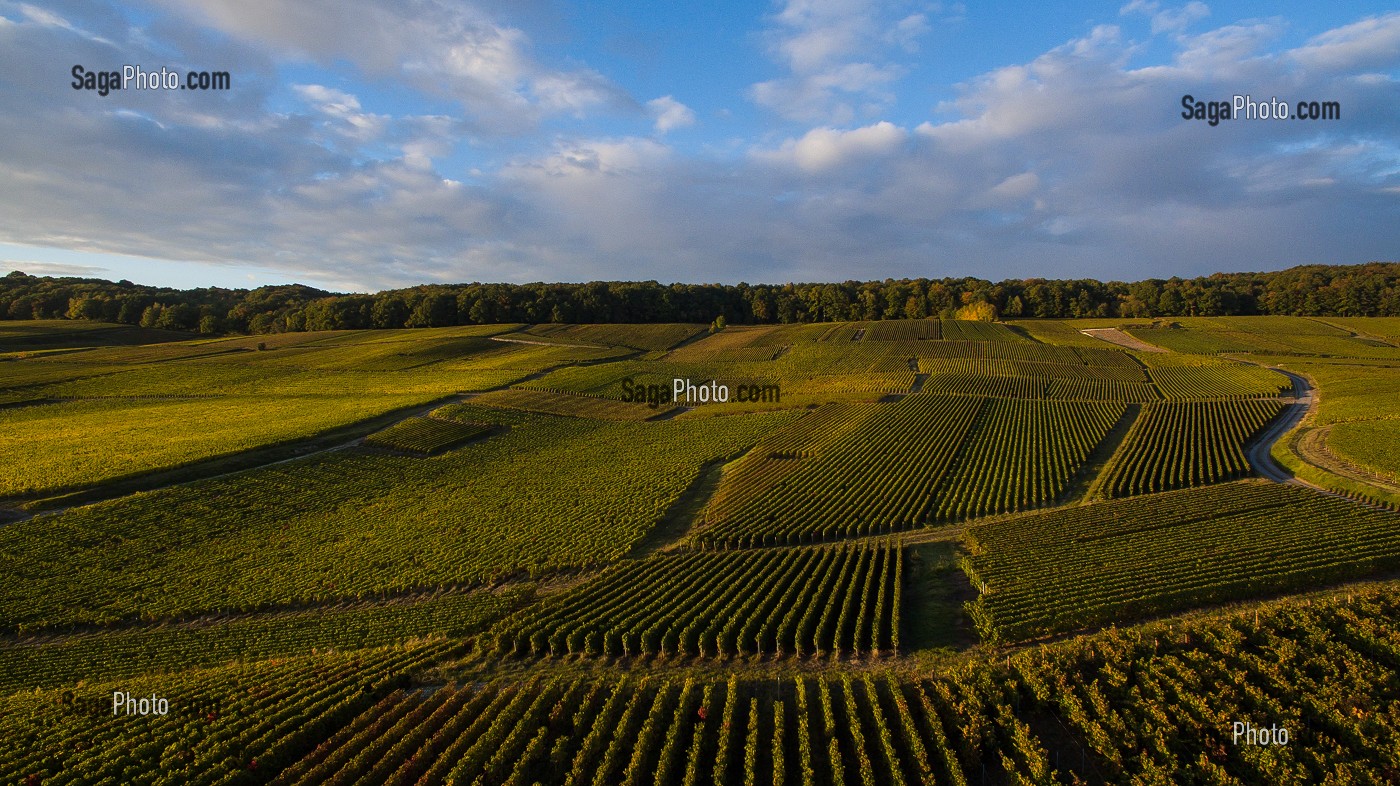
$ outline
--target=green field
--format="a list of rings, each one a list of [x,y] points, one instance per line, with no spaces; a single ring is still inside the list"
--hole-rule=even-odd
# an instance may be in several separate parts
[[[1167,320],[901,320],[753,326],[524,324],[208,337],[89,323],[0,321],[0,745],[0,783],[861,784],[1387,783],[1399,769],[1400,518],[1383,483],[1399,480],[1400,360],[1395,319],[1185,317]],[[625,385],[669,390],[676,378],[736,394],[727,402],[625,400]],[[1228,739],[1234,720],[1287,725],[1291,745],[1247,748]],[[111,715],[113,692],[169,699],[170,715]],[[1131,351],[1078,332],[1115,326],[1168,352]],[[1247,457],[1260,440],[1315,489]],[[1274,365],[1304,375],[1315,387],[1311,410]],[[1296,416],[1303,425],[1285,436],[1273,424]]]
[[[383,430],[373,433],[364,439],[365,444],[421,455],[430,455],[492,433],[493,424],[454,420],[443,415],[449,408],[443,408],[428,416],[405,419]]]
[[[1382,473],[1400,481],[1400,420],[1394,419],[1383,420],[1355,421],[1336,424],[1332,428],[1328,437],[1328,445],[1339,455],[1372,470]]]
[[[17,638],[0,644],[5,664],[0,674],[0,691],[110,680],[136,675],[171,672],[318,652],[360,650],[434,636],[462,637],[477,633],[531,597],[529,584],[502,591],[480,591],[404,597],[393,603],[352,603],[306,610],[233,616],[174,624],[93,631],[54,639],[44,636]]]
[[[32,402],[30,406],[0,409],[0,497],[37,497],[323,436],[344,442],[354,438],[357,423],[368,433],[380,416],[464,393],[500,387],[550,368],[612,356],[627,350],[503,343],[489,337],[508,328],[489,326],[432,331],[330,332],[253,339],[242,338],[127,345],[129,331],[118,328],[60,332],[72,351],[0,362],[0,401]],[[41,324],[36,340],[51,339],[56,330]],[[83,336],[100,343],[78,347]],[[25,346],[16,333],[11,336],[16,346]]]
[[[934,676],[835,671],[828,674],[704,676],[613,673],[595,676],[544,673],[493,680],[467,678],[429,691],[406,689],[427,663],[447,653],[436,643],[202,669],[117,683],[135,696],[155,691],[174,696],[171,716],[151,719],[63,711],[107,702],[112,683],[93,683],[75,691],[69,706],[57,689],[0,696],[0,734],[24,744],[0,751],[0,776],[11,782],[37,774],[85,782],[138,778],[159,763],[159,782],[243,782],[334,783],[458,782],[479,775],[494,783],[839,783],[862,784],[1083,782],[1211,782],[1238,783],[1383,782],[1400,749],[1400,728],[1390,710],[1400,699],[1392,669],[1400,610],[1395,583],[1341,594],[1105,634],[994,657],[973,656],[958,668]],[[1232,744],[1232,718],[1258,717],[1294,730],[1290,744],[1257,749]]]
[[[432,398],[414,395],[343,398],[328,396],[291,396],[269,399],[252,396],[222,396],[211,398],[78,399],[0,410],[0,449],[6,457],[0,483],[0,498],[81,487],[259,447],[303,439],[398,409],[425,404]]]
[[[615,561],[646,535],[707,462],[736,454],[793,416],[784,414],[640,424],[535,416],[463,406],[456,414],[474,422],[500,424],[501,433],[429,459],[347,448],[302,460],[141,494],[0,527],[0,564],[9,580],[0,592],[0,628],[56,625],[260,609],[311,602],[357,600],[386,593],[421,590]]]

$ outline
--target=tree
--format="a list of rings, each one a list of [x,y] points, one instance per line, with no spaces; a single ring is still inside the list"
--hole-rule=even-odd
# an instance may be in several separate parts
[[[957,310],[955,318],[960,320],[981,321],[995,321],[998,316],[994,305],[985,301],[978,300],[971,302]]]
[[[926,305],[926,301],[924,297],[917,295],[910,295],[905,304],[904,311],[904,317],[907,319],[921,319],[927,316]]]
[[[409,314],[407,303],[398,295],[380,295],[375,297],[371,312],[371,325],[375,328],[381,329],[400,328],[404,327]]]
[[[212,288],[182,290],[74,277],[33,277],[17,271],[0,277],[0,319],[70,318],[197,329],[218,323],[221,332],[380,328],[558,320],[566,322],[703,322],[720,313],[736,323],[784,323],[862,319],[953,318],[961,307],[987,302],[999,316],[1048,318],[1121,315],[1136,319],[1156,316],[1258,314],[1372,316],[1400,312],[1400,263],[1375,263],[1349,266],[1306,265],[1272,273],[1217,274],[1190,279],[1149,279],[1132,283],[1033,279],[992,282],[976,278],[896,279],[860,282],[725,285],[635,282],[431,285],[367,295],[337,294],[301,285],[282,285],[243,290]]]
[[[451,326],[455,321],[456,313],[456,302],[452,296],[442,293],[433,293],[425,296],[416,304],[405,325],[410,328]]]
[[[143,312],[139,323],[142,328],[155,328],[165,308],[162,304],[156,303],[146,308]]]
[[[196,309],[185,303],[178,303],[164,309],[156,320],[154,326],[159,329],[176,330],[191,330],[195,328],[199,317]]]
[[[82,296],[70,299],[66,315],[67,319],[101,320],[103,315],[102,301],[90,296]]]
[[[265,334],[272,333],[277,331],[277,318],[273,313],[263,312],[255,315],[249,320],[248,329],[254,334]]]

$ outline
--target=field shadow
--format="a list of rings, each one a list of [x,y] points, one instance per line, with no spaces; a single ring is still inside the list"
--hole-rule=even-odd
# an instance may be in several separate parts
[[[903,592],[904,608],[901,614],[901,640],[904,650],[966,649],[977,643],[978,639],[964,610],[964,604],[974,599],[977,593],[957,565],[958,543],[948,540],[911,545],[906,548],[906,578]]]
[[[700,520],[706,506],[721,482],[724,468],[732,459],[726,458],[707,462],[691,484],[670,507],[650,532],[634,546],[628,556],[632,559],[637,559],[678,546]]]

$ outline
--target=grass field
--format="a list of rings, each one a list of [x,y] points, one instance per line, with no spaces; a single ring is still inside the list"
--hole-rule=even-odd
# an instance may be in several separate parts
[[[511,325],[205,338],[104,325],[0,322],[0,740],[0,783],[860,784],[1387,783],[1400,766],[1395,669],[1400,630],[1400,516],[1361,476],[1340,478],[1289,447],[1311,432],[1344,461],[1399,480],[1400,356],[1395,319],[1205,318],[1162,320],[900,321],[729,327],[712,333],[706,325]],[[1261,364],[1303,373],[1316,387],[1316,411],[1272,449],[1304,478],[1352,497],[1258,479],[1243,450],[1292,402],[1289,378]],[[669,387],[673,379],[782,389],[767,401],[624,403],[623,381]],[[1231,722],[1286,723],[1295,743],[1251,750],[1229,740]],[[169,716],[111,716],[113,691],[170,699]],[[1132,352],[1078,331],[1116,326],[1169,352]]]
[[[0,453],[6,456],[0,476],[0,498],[86,486],[257,447],[306,438],[389,411],[428,403],[423,395],[356,397],[349,400],[331,396],[290,396],[270,399],[248,396],[228,396],[188,399],[80,399],[0,411]]]
[[[490,326],[427,331],[331,332],[248,339],[203,340],[135,346],[99,345],[52,357],[39,357],[0,363],[0,395],[47,404],[0,410],[0,498],[50,493],[122,479],[317,436],[452,395],[503,386],[552,367],[613,356],[619,351],[503,343],[488,338],[505,327]],[[127,330],[57,331],[40,324],[39,338],[55,334],[75,344],[81,336],[105,337],[110,331],[128,341]]]
[[[1328,439],[1328,445],[1340,456],[1367,468],[1387,475],[1400,482],[1400,419],[1384,419],[1386,420],[1354,421],[1337,424],[1332,427]]]

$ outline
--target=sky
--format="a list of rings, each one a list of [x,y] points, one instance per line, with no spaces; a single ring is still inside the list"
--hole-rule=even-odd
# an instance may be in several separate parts
[[[0,0],[0,268],[182,287],[303,283],[339,291],[370,291],[428,283],[623,280],[706,283],[866,280],[909,277],[1137,279],[1400,259],[1400,14],[1382,3],[1100,2],[991,3],[849,0],[678,3],[554,0],[158,0],[118,4],[80,0],[28,3]],[[1216,123],[1182,117],[1184,95],[1208,101],[1338,102],[1340,120],[1235,120]],[[86,89],[74,66],[89,72],[228,72],[229,90]]]

